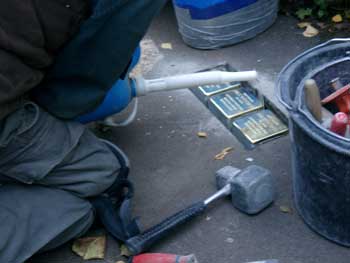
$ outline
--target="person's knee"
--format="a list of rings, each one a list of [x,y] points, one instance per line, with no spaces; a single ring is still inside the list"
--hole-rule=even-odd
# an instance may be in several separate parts
[[[92,193],[92,195],[98,195],[104,192],[110,188],[115,182],[117,179],[120,172],[120,165],[117,158],[115,157],[115,158],[110,160],[110,163],[106,162],[106,166],[104,172],[102,173],[97,177],[96,176],[95,185],[95,193]]]
[[[105,142],[97,138],[94,134],[87,130],[85,130],[77,145],[64,160],[61,164],[51,171],[50,174],[41,180],[40,184],[58,188],[73,193],[79,197],[84,198],[100,195],[113,185],[119,174],[121,166],[117,156]]]
[[[80,185],[81,192],[79,193],[80,197],[85,197],[83,198],[89,197],[96,196],[103,193],[111,187],[117,179],[120,171],[120,164],[116,156],[111,152],[107,154],[106,153],[103,159],[103,168],[93,171],[89,171],[90,175],[85,177],[88,179]]]

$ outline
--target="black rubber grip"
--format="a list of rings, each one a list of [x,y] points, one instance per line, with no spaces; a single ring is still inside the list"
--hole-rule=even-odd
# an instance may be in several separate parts
[[[172,230],[176,227],[188,221],[192,218],[200,214],[205,210],[206,206],[203,202],[199,202],[169,217],[162,222],[154,226],[148,230],[141,234],[133,237],[129,239],[125,243],[130,252],[134,255],[140,254],[146,250],[157,241],[165,236]]]

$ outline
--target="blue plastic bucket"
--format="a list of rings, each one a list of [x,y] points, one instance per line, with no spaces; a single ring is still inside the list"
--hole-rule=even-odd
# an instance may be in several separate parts
[[[272,25],[277,16],[278,8],[278,0],[208,0],[204,1],[192,0],[173,0],[175,10],[180,32],[185,43],[193,47],[203,49],[213,49],[237,43],[253,37],[262,32]]]
[[[238,0],[234,1],[230,0],[208,0],[204,1],[184,0],[174,0],[175,5],[178,7],[189,10],[192,19],[198,19],[206,19],[204,20],[215,18],[219,16],[227,14],[252,4],[259,0]]]

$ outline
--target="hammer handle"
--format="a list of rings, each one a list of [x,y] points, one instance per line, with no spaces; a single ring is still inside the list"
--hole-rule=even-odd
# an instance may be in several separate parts
[[[206,206],[203,202],[199,202],[192,205],[169,217],[160,223],[152,227],[148,230],[141,234],[133,237],[127,240],[125,244],[133,256],[139,254],[143,252],[147,249],[154,243],[165,236],[170,232],[176,227],[188,221],[192,218],[200,214],[205,210]]]

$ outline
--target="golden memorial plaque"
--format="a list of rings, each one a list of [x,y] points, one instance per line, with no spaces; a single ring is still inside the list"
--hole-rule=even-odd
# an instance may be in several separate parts
[[[262,99],[256,96],[254,92],[250,89],[245,87],[241,87],[229,91],[212,96],[210,100],[209,107],[222,121],[230,126],[232,122],[231,121],[232,119],[240,116],[247,113],[260,109],[264,108],[264,103]]]
[[[237,119],[233,122],[233,127],[240,131],[249,141],[249,142],[254,144],[285,133],[288,131],[288,127],[273,113],[269,110],[261,110],[263,111],[258,111],[248,115],[241,117]]]

